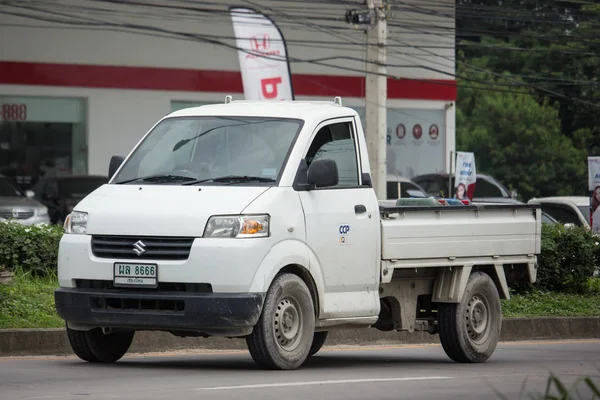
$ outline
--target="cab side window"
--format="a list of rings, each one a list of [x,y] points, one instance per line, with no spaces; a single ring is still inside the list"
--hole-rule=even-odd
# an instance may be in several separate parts
[[[337,165],[339,177],[339,182],[336,187],[359,187],[359,178],[358,165],[355,141],[350,121],[328,125],[323,127],[319,130],[310,146],[306,156],[306,161],[309,166],[314,160],[321,159],[330,159],[335,161]]]

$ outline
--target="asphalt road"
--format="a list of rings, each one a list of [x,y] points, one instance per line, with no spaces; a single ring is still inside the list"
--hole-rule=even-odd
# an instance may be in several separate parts
[[[264,371],[257,369],[247,352],[185,352],[127,356],[114,365],[94,365],[82,362],[73,357],[0,358],[0,399],[137,399],[141,400],[234,399],[319,399],[369,400],[382,399],[501,399],[500,393],[507,399],[529,399],[528,394],[544,393],[550,371],[556,374],[566,385],[572,385],[580,376],[589,376],[600,388],[600,340],[501,343],[493,357],[485,364],[457,364],[448,359],[439,345],[415,345],[360,348],[326,348],[307,362],[301,369],[293,371]],[[592,399],[590,391],[580,390],[581,399]],[[520,395],[524,385],[524,395]]]

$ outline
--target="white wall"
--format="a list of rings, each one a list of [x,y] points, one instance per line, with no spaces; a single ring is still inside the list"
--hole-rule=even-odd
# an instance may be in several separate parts
[[[197,41],[149,36],[143,32],[126,32],[112,28],[94,28],[44,22],[14,15],[14,13],[26,13],[32,16],[68,20],[76,20],[65,15],[74,15],[77,21],[137,24],[171,31],[190,32],[205,35],[234,37],[230,17],[226,14],[216,16],[182,11],[156,10],[141,6],[123,7],[114,4],[81,0],[60,0],[48,4],[44,13],[4,5],[0,6],[0,61],[10,61],[181,68],[238,71],[239,67],[235,50]],[[115,154],[126,154],[157,120],[171,110],[171,101],[180,100],[221,102],[228,93],[175,92],[165,91],[73,88],[9,85],[0,85],[0,95],[84,97],[88,102],[88,140],[89,150],[88,173],[106,174],[109,157]],[[419,0],[408,0],[390,10],[388,63],[406,65],[388,68],[388,73],[399,78],[438,79],[454,79],[454,35],[453,0],[438,0],[436,8],[423,5]],[[259,4],[278,24],[287,40],[289,57],[305,60],[334,56],[359,58],[359,61],[337,59],[329,63],[360,71],[364,70],[365,49],[360,44],[365,42],[365,33],[343,22],[346,6],[340,5],[259,0]],[[455,133],[455,113],[450,101],[422,101],[389,99],[388,108],[446,110],[445,165],[450,150],[454,151]],[[291,62],[292,73],[359,76],[363,73],[304,62]],[[364,98],[343,98],[345,105],[365,107]],[[81,10],[91,7],[105,8],[107,12]],[[315,18],[340,18],[340,22],[315,20]],[[219,39],[234,46],[233,39]],[[163,2],[163,4],[183,4],[179,2]],[[214,9],[226,11],[226,5]],[[242,94],[233,95],[241,99]]]
[[[178,10],[161,9],[139,6],[127,6],[84,0],[58,0],[47,4],[41,12],[6,5],[0,6],[0,11],[13,14],[0,14],[0,60],[131,66],[146,66],[237,71],[239,67],[235,50],[180,37],[167,38],[152,36],[158,34],[148,29],[160,29],[163,36],[168,32],[186,32],[204,36],[211,35],[226,44],[235,46],[235,40],[221,38],[234,36],[230,17],[226,13],[229,2],[223,1],[223,6],[212,8],[223,13],[216,15]],[[424,6],[417,0],[407,0],[400,5],[396,4],[389,13],[389,63],[406,65],[406,67],[389,67],[389,74],[405,78],[451,79],[454,72],[454,25],[453,0],[438,0],[438,9]],[[327,4],[260,0],[255,2],[277,22],[287,42],[289,57],[303,61],[335,56],[356,58],[360,61],[340,59],[327,62],[340,67],[364,70],[366,34],[343,21],[347,6]],[[352,71],[295,60],[291,66],[293,73],[344,75],[362,75],[357,71]],[[74,21],[87,23],[136,24],[147,29],[127,29],[130,33],[124,33],[123,28],[92,28],[73,25]],[[32,17],[68,21],[69,23],[58,24],[13,15],[26,13]],[[415,46],[447,46],[447,49],[431,48],[420,49]],[[88,7],[104,8],[107,12],[89,11]],[[314,18],[336,18],[340,21],[325,21]],[[162,4],[176,5],[184,3],[170,1]],[[426,68],[439,69],[446,73],[436,72]]]

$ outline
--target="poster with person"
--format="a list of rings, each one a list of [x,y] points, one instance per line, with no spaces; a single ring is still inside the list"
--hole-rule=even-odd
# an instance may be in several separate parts
[[[593,157],[588,157],[588,188],[591,193],[590,206],[590,225],[594,233],[600,233],[600,161],[600,156],[595,156]]]
[[[465,200],[467,199],[472,200],[474,194],[476,182],[476,169],[474,153],[470,152],[456,152],[455,177],[455,197],[461,200]]]

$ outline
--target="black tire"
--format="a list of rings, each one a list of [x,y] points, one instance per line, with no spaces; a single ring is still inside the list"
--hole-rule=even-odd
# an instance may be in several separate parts
[[[313,303],[308,287],[298,276],[288,273],[277,276],[267,293],[261,316],[250,335],[246,337],[247,346],[254,361],[263,369],[291,370],[300,367],[307,358],[312,345],[315,323],[315,317]]]
[[[313,338],[312,344],[308,355],[309,357],[314,355],[321,349],[324,344],[326,340],[328,335],[328,331],[323,331],[319,332],[315,332]]]
[[[77,356],[81,359],[88,362],[114,363],[124,356],[128,350],[132,342],[135,332],[120,332],[108,334],[104,334],[99,327],[89,331],[79,331],[73,330],[67,327],[67,335],[72,349]]]
[[[502,315],[500,297],[496,287],[490,276],[481,272],[475,272],[470,276],[461,302],[457,304],[445,303],[438,303],[438,320],[440,341],[445,352],[452,360],[462,363],[477,363],[484,362],[489,359],[495,350],[500,336],[502,321]]]

